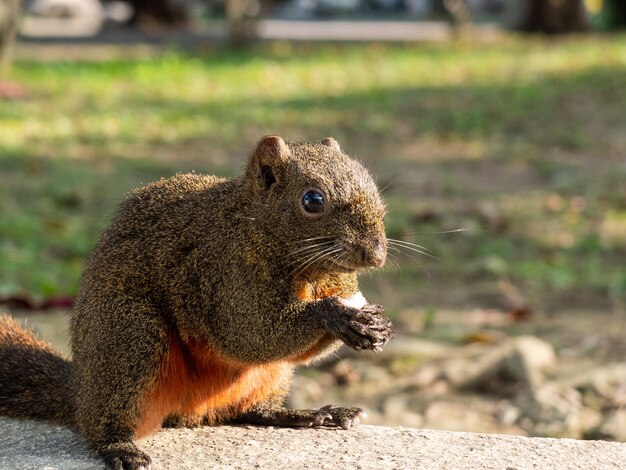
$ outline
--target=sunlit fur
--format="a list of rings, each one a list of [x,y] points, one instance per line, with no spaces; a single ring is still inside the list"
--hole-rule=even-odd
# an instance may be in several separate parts
[[[384,207],[370,173],[359,163],[343,154],[335,141],[327,138],[323,143],[285,143],[280,137],[266,137],[258,143],[243,174],[232,180],[189,173],[162,180],[132,192],[121,205],[110,226],[102,234],[85,267],[71,320],[72,363],[66,361],[5,320],[0,341],[8,358],[13,353],[43,361],[53,369],[40,377],[54,399],[31,394],[27,381],[19,382],[21,375],[1,370],[15,385],[18,415],[73,424],[103,457],[141,464],[149,460],[133,443],[132,438],[150,433],[166,420],[194,423],[225,421],[260,406],[265,416],[285,416],[280,405],[295,367],[332,352],[340,343],[325,318],[335,318],[331,296],[349,297],[358,292],[357,272],[384,264],[387,246],[383,225]],[[308,217],[301,208],[301,195],[307,187],[319,188],[326,196],[325,212],[319,217]],[[305,424],[313,416],[310,410],[293,411],[290,415]],[[13,343],[15,339],[25,344],[25,352]]]

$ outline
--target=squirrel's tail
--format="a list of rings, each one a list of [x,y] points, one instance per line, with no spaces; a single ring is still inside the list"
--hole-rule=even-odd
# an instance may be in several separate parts
[[[48,344],[36,338],[31,331],[21,328],[17,322],[9,317],[0,315],[0,416],[52,421],[60,424],[73,425],[73,408],[69,387],[71,362],[60,355]]]

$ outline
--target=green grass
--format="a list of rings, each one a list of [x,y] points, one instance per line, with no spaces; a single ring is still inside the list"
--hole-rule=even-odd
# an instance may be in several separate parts
[[[25,98],[0,102],[0,295],[27,293],[35,297],[74,293],[83,260],[123,194],[135,186],[181,171],[195,170],[230,175],[239,171],[252,144],[263,134],[276,133],[295,140],[336,136],[347,151],[362,158],[377,176],[389,205],[388,234],[430,247],[442,261],[396,256],[401,269],[364,278],[372,297],[396,310],[415,304],[463,303],[468,306],[493,302],[503,282],[514,285],[531,304],[553,310],[569,304],[620,307],[626,299],[626,137],[626,35],[576,37],[560,40],[509,37],[496,44],[449,43],[436,45],[386,46],[380,45],[296,46],[280,43],[245,52],[212,52],[193,55],[170,50],[155,58],[44,62],[18,61],[11,78],[26,88]],[[441,230],[468,228],[460,234],[434,235]]]

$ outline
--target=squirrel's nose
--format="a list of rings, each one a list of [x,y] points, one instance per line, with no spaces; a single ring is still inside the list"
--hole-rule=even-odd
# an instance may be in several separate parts
[[[368,246],[363,248],[362,253],[362,260],[364,264],[368,266],[379,267],[383,266],[385,262],[386,258],[386,244],[380,237],[376,237],[371,240],[371,244]]]

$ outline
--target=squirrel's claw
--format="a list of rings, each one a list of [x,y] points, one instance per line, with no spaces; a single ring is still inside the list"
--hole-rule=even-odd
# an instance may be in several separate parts
[[[333,424],[340,427],[345,430],[349,429],[360,424],[360,419],[368,417],[364,409],[358,408],[336,407],[331,405],[327,405],[319,409],[330,415],[332,419],[330,424]]]
[[[368,304],[366,305],[359,310],[362,312],[371,315],[381,315],[384,313],[384,309],[381,305],[377,304]]]
[[[332,422],[333,418],[331,414],[325,411],[323,407],[320,410],[314,413],[312,421],[309,426],[312,427],[316,427],[324,425],[327,422]]]
[[[366,305],[359,309],[345,306],[340,301],[336,299],[329,299],[337,308],[329,324],[331,330],[346,344],[350,347],[358,351],[367,349],[375,351],[380,351],[385,343],[394,336],[395,332],[389,319],[388,319],[381,314],[385,311],[381,305],[370,304]]]

